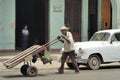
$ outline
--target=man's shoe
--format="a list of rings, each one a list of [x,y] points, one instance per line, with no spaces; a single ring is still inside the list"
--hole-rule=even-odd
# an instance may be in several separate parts
[[[75,71],[75,74],[79,74],[79,71]]]
[[[55,74],[64,74],[64,72],[58,72]]]

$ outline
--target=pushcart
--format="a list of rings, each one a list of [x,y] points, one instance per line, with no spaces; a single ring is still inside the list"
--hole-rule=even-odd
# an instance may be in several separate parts
[[[36,55],[42,51],[46,50],[44,49],[48,47],[49,47],[49,46],[54,44],[58,42],[58,41],[59,40],[55,39],[51,41],[41,46],[42,45],[34,45],[25,50],[21,52],[16,55],[14,55],[16,56],[3,62],[3,65],[8,69],[10,69],[14,67],[23,62],[25,64],[22,65],[20,70],[21,72],[24,76],[35,77],[38,73],[38,71],[36,67],[34,65],[33,67],[31,63],[32,63],[33,56]]]

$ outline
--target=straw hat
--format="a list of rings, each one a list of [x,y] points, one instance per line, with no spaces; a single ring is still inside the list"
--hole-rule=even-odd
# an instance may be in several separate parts
[[[60,29],[61,30],[69,30],[69,28],[65,26],[61,26]]]

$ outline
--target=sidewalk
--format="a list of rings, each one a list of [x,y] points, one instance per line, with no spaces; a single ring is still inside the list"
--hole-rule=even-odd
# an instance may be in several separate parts
[[[61,54],[57,53],[52,53],[51,55],[53,60],[52,63],[53,64],[50,64],[48,63],[44,65],[40,59],[38,59],[36,63],[32,63],[32,67],[33,66],[37,67],[38,70],[45,70],[54,69],[58,69],[60,67],[60,63],[59,60],[61,56]],[[19,64],[13,68],[11,69],[7,69],[3,64],[3,63],[5,60],[13,58],[15,56],[17,55],[15,54],[20,54],[18,52],[16,53],[2,53],[4,54],[0,53],[0,72],[9,71],[15,71],[16,69],[19,70],[24,63],[23,62]],[[118,62],[114,62],[116,63],[107,64],[103,64],[100,66],[114,66],[112,67],[116,66],[120,66],[120,63]],[[68,67],[65,63],[65,68],[69,68]],[[84,67],[82,64],[81,67]]]
[[[60,64],[59,60],[61,56],[61,54],[56,53],[52,53],[51,55],[53,60],[52,63],[53,64],[50,64],[48,63],[44,65],[40,59],[38,58],[37,62],[36,63],[32,63],[32,66],[34,66],[38,68],[39,69],[48,69],[59,68],[60,66]],[[4,54],[0,53],[0,69],[1,67],[0,72],[3,71],[10,70],[10,69],[6,69],[6,68],[3,64],[3,63],[5,60],[13,58],[15,56],[17,55],[15,54],[20,54],[18,52],[16,53],[2,53]],[[19,64],[13,68],[11,70],[18,68],[17,69],[21,68],[21,67],[24,63],[23,62]],[[65,67],[67,67],[66,64]]]

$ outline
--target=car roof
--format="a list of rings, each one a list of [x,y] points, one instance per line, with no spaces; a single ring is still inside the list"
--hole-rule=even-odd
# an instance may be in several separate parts
[[[98,33],[106,32],[109,33],[113,33],[120,32],[120,29],[109,29],[107,30],[102,30],[95,32]]]

